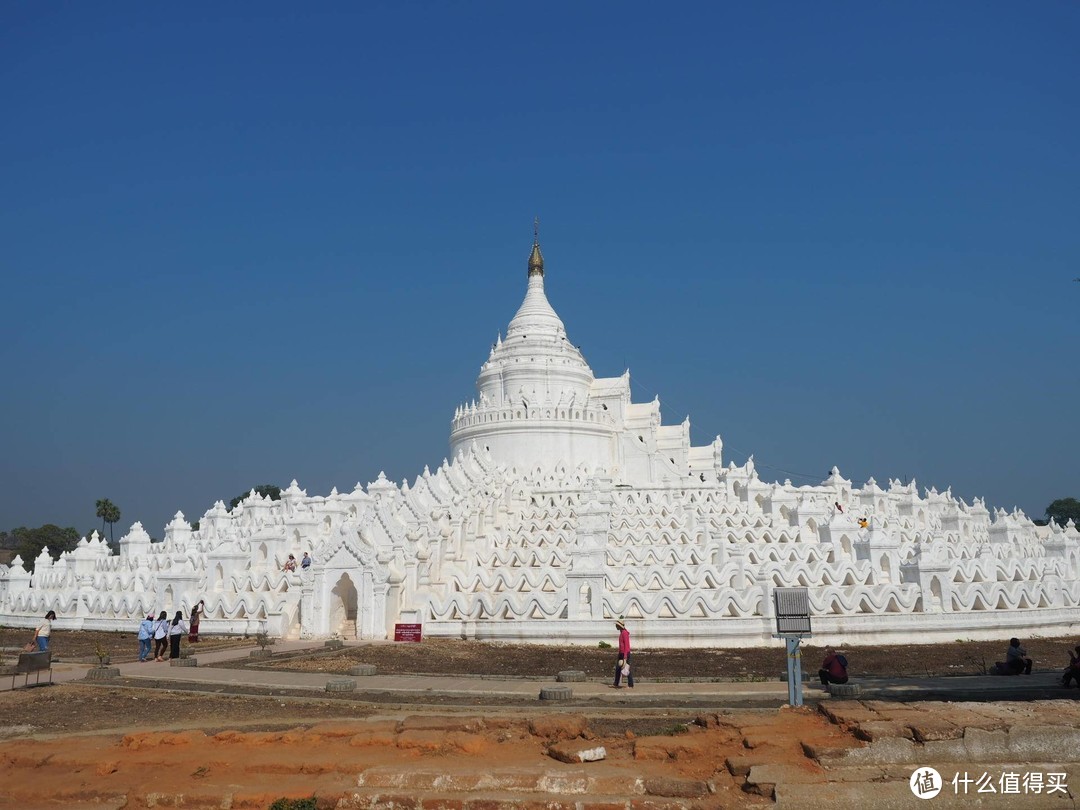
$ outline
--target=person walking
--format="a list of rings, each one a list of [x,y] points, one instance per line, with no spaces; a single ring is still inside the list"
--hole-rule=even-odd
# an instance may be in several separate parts
[[[180,659],[180,650],[181,636],[188,632],[189,628],[183,619],[181,611],[177,610],[168,630],[170,649],[170,660],[176,659]]]
[[[140,623],[137,636],[139,644],[138,662],[142,663],[146,662],[150,652],[154,629],[153,626],[153,614],[149,613]]]
[[[199,626],[201,617],[205,609],[204,600],[200,600],[192,609],[190,618],[189,639],[189,643],[197,643],[199,640]]]
[[[56,619],[55,611],[49,610],[46,614],[43,622],[38,627],[31,642],[31,647],[36,643],[38,651],[45,651],[49,649],[49,644],[51,636],[52,621]]]
[[[167,612],[162,610],[153,625],[153,637],[155,642],[154,649],[154,660],[157,662],[164,662],[163,655],[168,645],[168,632],[169,628],[168,623]]]
[[[613,688],[621,688],[621,680],[624,674],[624,668],[627,681],[627,687],[634,688],[634,679],[633,670],[630,664],[630,634],[621,618],[614,623],[619,634],[618,645],[618,655],[614,675]]]

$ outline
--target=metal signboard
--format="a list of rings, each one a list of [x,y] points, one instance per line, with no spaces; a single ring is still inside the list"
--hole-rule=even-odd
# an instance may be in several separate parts
[[[789,704],[795,706],[803,706],[802,687],[802,671],[800,646],[802,638],[811,635],[810,608],[807,588],[788,588],[774,588],[774,603],[777,625],[777,636],[784,639],[787,653],[787,668]]]
[[[778,636],[811,635],[810,607],[807,588],[790,588],[776,588],[773,592]]]
[[[422,639],[422,625],[418,623],[395,623],[394,641],[399,642],[420,642]]]

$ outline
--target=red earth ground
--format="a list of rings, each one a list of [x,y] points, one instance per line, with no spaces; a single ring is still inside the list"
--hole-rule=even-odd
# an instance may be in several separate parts
[[[232,696],[103,685],[67,685],[0,693],[0,744],[0,807],[268,807],[277,797],[316,797],[320,807],[533,808],[577,807],[612,808],[738,807],[768,803],[768,793],[746,775],[751,764],[779,765],[788,779],[823,780],[820,764],[806,752],[859,747],[879,733],[914,736],[927,733],[920,709],[906,706],[900,715],[884,717],[866,708],[838,723],[810,710],[743,710],[703,716],[697,725],[693,712],[590,709],[579,715],[527,706],[427,710],[414,707],[302,697]],[[376,644],[274,663],[294,667],[326,667],[363,661],[377,663],[383,671],[514,673],[576,668],[607,676],[613,651],[581,648],[539,648],[430,640],[418,645]],[[683,676],[718,669],[707,677],[775,677],[783,663],[774,650],[700,651],[641,651],[638,666]],[[1005,645],[963,643],[919,648],[857,648],[850,657],[889,672],[908,665],[905,653],[943,665]],[[571,765],[551,757],[557,747],[606,748],[603,762]],[[963,734],[963,725],[945,722],[943,703],[930,710],[934,733]],[[1061,701],[1023,723],[1050,723],[1071,708]],[[1028,642],[1038,660],[1066,647],[1068,642]],[[93,634],[56,639],[74,653],[95,640]],[[131,640],[114,634],[115,644]]]
[[[686,718],[594,717],[553,712],[487,711],[481,716],[462,714],[341,719],[343,714],[368,715],[373,709],[314,700],[283,703],[273,699],[160,694],[67,685],[0,696],[5,722],[30,722],[39,729],[32,736],[0,742],[0,804],[23,807],[145,807],[156,806],[266,808],[278,797],[318,797],[319,807],[571,807],[581,800],[595,807],[627,806],[631,798],[653,808],[736,807],[769,803],[766,796],[747,793],[737,765],[752,743],[757,761],[786,764],[815,776],[821,768],[803,752],[806,744],[835,748],[862,746],[852,735],[811,710],[747,711],[705,715],[695,724]],[[604,746],[604,762],[567,764],[551,756],[560,745],[565,753]],[[71,731],[85,731],[111,716],[115,729],[72,737]]]

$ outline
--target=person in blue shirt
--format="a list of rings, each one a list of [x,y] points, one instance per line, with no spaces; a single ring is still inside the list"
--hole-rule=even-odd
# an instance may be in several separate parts
[[[139,649],[138,660],[141,664],[146,661],[150,653],[153,631],[154,617],[152,612],[147,617],[143,619],[139,626],[137,638],[139,643]]]

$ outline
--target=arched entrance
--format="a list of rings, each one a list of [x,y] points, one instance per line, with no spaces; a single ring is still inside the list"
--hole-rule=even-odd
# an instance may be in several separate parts
[[[931,597],[930,601],[932,610],[941,611],[943,607],[943,598],[940,578],[935,576],[931,581]]]
[[[357,638],[356,626],[358,599],[357,589],[348,573],[343,573],[331,591],[331,608],[329,618],[329,629],[331,633],[337,633],[344,637]]]

